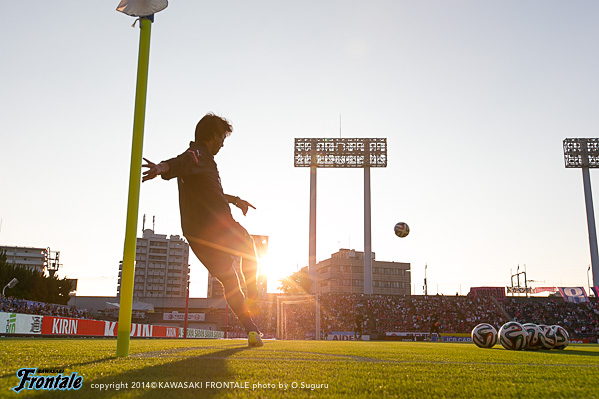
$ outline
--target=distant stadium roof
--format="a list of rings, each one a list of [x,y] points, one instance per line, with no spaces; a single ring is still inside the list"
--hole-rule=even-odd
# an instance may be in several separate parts
[[[149,303],[139,302],[133,302],[132,310],[141,311],[145,311],[154,312],[154,305]],[[117,308],[121,307],[119,303],[116,303],[106,302],[107,305],[111,305]]]

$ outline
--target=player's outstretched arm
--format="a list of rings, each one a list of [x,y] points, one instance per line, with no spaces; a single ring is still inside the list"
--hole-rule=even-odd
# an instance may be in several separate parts
[[[159,175],[168,172],[169,168],[168,163],[164,162],[157,164],[154,163],[145,158],[143,158],[146,163],[141,166],[149,169],[144,171],[143,172],[142,182],[153,179]]]
[[[228,202],[233,204],[239,208],[242,212],[244,216],[246,215],[250,207],[254,209],[256,209],[253,205],[246,201],[236,196],[232,196],[227,194],[225,194],[225,196]]]

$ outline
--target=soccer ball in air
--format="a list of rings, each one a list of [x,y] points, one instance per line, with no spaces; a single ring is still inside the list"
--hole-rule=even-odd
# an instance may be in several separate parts
[[[542,345],[542,349],[553,349],[556,343],[556,335],[555,330],[553,330],[550,326],[544,325],[540,325],[538,326],[541,331],[540,337]]]
[[[491,348],[497,343],[498,337],[497,331],[492,325],[485,323],[481,323],[474,327],[471,333],[472,340],[475,344],[477,346],[481,348]]]
[[[542,332],[536,324],[532,323],[527,323],[522,325],[528,333],[529,339],[528,346],[524,349],[531,350],[538,350],[544,347],[541,341],[541,336]]]
[[[554,325],[550,327],[553,332],[554,332],[555,338],[555,344],[552,349],[557,349],[562,350],[569,345],[569,335],[565,328],[561,326],[557,325]]]
[[[401,222],[400,222],[395,225],[394,230],[395,234],[399,237],[403,238],[409,235],[410,229],[407,223]]]
[[[501,344],[505,349],[512,350],[521,350],[527,347],[529,340],[529,336],[527,331],[520,323],[512,321],[506,323],[500,328],[499,333],[499,340]]]

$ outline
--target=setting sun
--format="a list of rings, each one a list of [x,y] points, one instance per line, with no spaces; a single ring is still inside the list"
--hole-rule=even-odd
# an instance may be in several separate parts
[[[296,260],[294,256],[294,248],[289,248],[279,247],[271,245],[266,254],[260,256],[260,273],[267,277],[268,285],[268,292],[279,292],[279,280],[292,274],[305,265]]]

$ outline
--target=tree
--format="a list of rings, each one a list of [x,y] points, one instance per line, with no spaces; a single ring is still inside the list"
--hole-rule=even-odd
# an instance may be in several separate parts
[[[57,276],[49,277],[44,276],[42,272],[32,270],[25,266],[21,265],[8,263],[5,251],[0,251],[0,289],[7,285],[10,280],[16,277],[19,282],[16,286],[10,289],[6,294],[16,298],[63,305],[67,304],[69,300],[69,294],[72,289],[72,282],[66,278],[60,279]]]
[[[312,292],[311,286],[312,286],[309,276],[307,272],[307,268],[298,271],[289,276],[286,277],[279,280],[280,285],[279,289],[285,293],[291,295],[302,295],[311,294]]]

